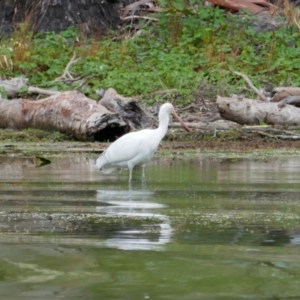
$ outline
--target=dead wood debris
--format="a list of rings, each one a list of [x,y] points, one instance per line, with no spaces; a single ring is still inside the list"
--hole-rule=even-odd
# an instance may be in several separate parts
[[[273,87],[272,93],[273,97],[269,100],[272,102],[279,102],[291,96],[300,96],[300,88],[298,87],[275,87],[274,89]]]
[[[19,91],[23,88],[25,87],[26,89],[28,80],[27,78],[15,78],[8,80],[1,80],[1,77],[0,79],[0,87],[2,87],[6,92],[8,97],[13,98],[17,96]]]
[[[242,125],[265,124],[283,127],[300,126],[300,88],[294,87],[275,87],[270,89],[271,84],[260,90],[254,86],[249,77],[242,73],[238,72],[232,72],[235,74],[242,77],[253,91],[257,94],[258,99],[249,99],[239,95],[234,95],[230,97],[217,96],[217,102],[220,114],[224,118],[238,123]],[[294,132],[266,127],[269,132],[262,130],[263,126],[256,126],[258,128],[252,127],[251,131],[254,131],[265,137],[274,139],[295,140],[300,139],[300,135]]]
[[[253,120],[240,122],[235,118],[228,118],[223,114],[219,104],[202,94],[201,88],[194,93],[194,104],[178,109],[182,119],[186,121],[191,128],[207,131],[212,131],[215,137],[217,130],[229,130],[236,129],[247,132],[256,132],[263,136],[270,138],[291,139],[300,139],[297,134],[273,129],[262,130],[261,125],[256,128],[243,127],[238,124],[256,124],[262,122],[273,124],[274,120],[270,116],[270,112],[267,108],[265,117],[254,115]],[[104,94],[99,103],[105,107],[110,111],[119,115],[133,129],[144,128],[154,126],[156,122],[153,116],[159,110],[155,107],[153,110],[153,115],[143,108],[138,100],[134,98],[126,98],[121,96],[114,89],[109,89]],[[259,100],[263,100],[265,104],[270,104],[270,102],[279,102],[275,104],[279,113],[287,107],[286,111],[290,111],[290,106],[295,107],[300,107],[300,88],[288,87],[276,87],[270,91],[266,89],[257,89],[253,84],[247,75],[235,71],[231,71],[235,74],[243,78],[249,86],[258,96]],[[122,10],[122,20],[125,22],[133,22],[133,20],[142,18],[146,19],[150,22],[158,20],[148,15],[152,13],[160,11],[163,9],[157,6],[158,1],[150,0],[140,0],[125,6]],[[275,6],[264,0],[211,0],[210,3],[216,5],[232,10],[248,9],[255,13]],[[62,81],[67,83],[71,83],[76,81],[83,84],[86,79],[79,76],[74,76],[70,70],[74,64],[80,60],[74,52],[72,57],[61,75],[53,80],[52,83]],[[4,81],[0,81],[0,85],[4,86],[9,93],[10,97],[15,97],[20,89],[19,82],[10,83]],[[28,91],[33,93],[57,96],[62,93],[56,91],[43,89],[36,87],[29,87]],[[176,89],[169,90],[157,91],[148,95],[142,95],[139,97],[144,97],[177,93]],[[277,122],[282,126],[300,124],[295,118],[289,118],[289,112],[287,113],[288,123],[284,120]],[[247,112],[253,109],[251,102],[246,102],[246,114],[252,115]],[[174,128],[180,126],[176,122],[169,125]],[[21,87],[27,87],[27,81],[22,83]],[[231,109],[233,103],[226,104]],[[238,98],[239,101],[244,100],[243,96]],[[138,27],[134,34],[138,34]]]
[[[61,93],[60,91],[49,89],[44,89],[37,87],[31,86],[27,86],[28,78],[14,78],[9,80],[0,80],[0,87],[4,88],[7,94],[8,98],[15,98],[18,96],[19,92],[22,88],[27,88],[29,93],[47,95],[51,96],[52,95],[57,95]],[[76,89],[79,90],[83,84],[85,84],[89,76],[84,77],[80,76],[74,77],[71,73],[70,68],[77,62],[82,58],[76,58],[76,53],[74,52],[72,57],[64,69],[63,74],[59,76],[49,83],[63,82],[67,83],[78,82],[80,86]]]
[[[20,129],[31,128],[48,129],[62,132],[73,136],[80,140],[102,141],[113,140],[129,131],[129,127],[122,117],[116,113],[110,111],[93,100],[80,93],[74,91],[57,94],[41,100],[31,101],[26,99],[4,100],[0,100],[0,128]]]
[[[257,94],[258,98],[258,100],[262,100],[268,102],[279,102],[279,107],[283,107],[284,105],[289,104],[299,107],[300,107],[300,88],[298,87],[273,87],[273,85],[269,83],[263,88],[261,89],[256,88],[251,81],[248,76],[240,72],[231,71],[235,74],[243,78],[247,83],[251,89],[252,90]]]
[[[57,95],[61,93],[61,92],[53,90],[48,89],[44,89],[36,87],[31,86],[29,87],[28,88],[28,92],[31,93],[36,94],[49,95],[49,96],[53,95]]]
[[[154,121],[153,117],[147,109],[142,105],[138,99],[134,98],[130,98],[124,97],[118,94],[116,90],[109,88],[103,95],[103,96],[98,103],[106,108],[110,111],[119,114],[129,125],[133,129],[138,129],[151,127]]]
[[[147,15],[152,12],[157,12],[162,11],[162,8],[155,5],[155,1],[147,0],[141,0],[139,1],[138,1],[128,5],[121,9],[122,11],[122,16],[121,18],[124,22],[124,20],[128,20],[134,16],[136,17],[140,17]]]
[[[233,11],[237,11],[239,10],[246,9],[252,12],[253,13],[258,13],[265,9],[269,9],[275,6],[265,0],[208,0],[208,2]]]
[[[252,90],[259,96],[260,100],[268,101],[264,94],[255,87],[251,81],[248,76],[242,73],[234,71],[231,71],[235,74],[243,78],[247,83]]]
[[[152,12],[153,13],[159,12],[164,10],[167,11],[167,9],[158,6],[158,2],[153,0],[141,0],[125,5],[121,9],[121,19],[124,21],[130,21],[133,19],[142,19],[142,18],[154,21],[157,21],[157,19],[149,16]],[[264,10],[274,9],[277,7],[273,4],[272,4],[267,0],[208,0],[205,5],[215,5],[226,9],[233,12],[241,10],[246,9],[256,14]]]
[[[147,21],[143,26],[146,27],[151,23],[159,21],[153,14],[159,12],[164,11],[168,14],[168,8],[163,7],[159,6],[159,2],[154,0],[140,0],[135,2],[131,1],[123,1],[120,10],[120,17],[123,23],[127,24],[127,29],[126,33],[128,37],[132,37],[139,34],[142,30],[141,26],[138,21],[139,19],[143,19]],[[278,8],[273,4],[272,4],[267,0],[210,0],[205,2],[205,4],[199,4],[208,6],[208,5],[221,7],[231,12],[237,12],[241,10],[248,10],[255,14],[261,13],[264,11],[274,11]],[[190,6],[191,12],[197,13],[197,9],[199,5],[198,3]],[[179,10],[176,14],[180,14]],[[181,14],[184,15],[184,12]]]
[[[70,70],[71,66],[80,60],[81,59],[76,57],[76,53],[74,52],[72,57],[70,61],[68,63],[62,75],[54,79],[53,82],[63,81],[66,82],[72,82],[76,81],[80,79],[80,77],[75,78],[71,75]]]
[[[257,133],[262,136],[277,140],[277,139],[286,140],[300,140],[300,135],[292,131],[274,127],[275,126],[244,126],[242,129],[243,131],[253,133]]]

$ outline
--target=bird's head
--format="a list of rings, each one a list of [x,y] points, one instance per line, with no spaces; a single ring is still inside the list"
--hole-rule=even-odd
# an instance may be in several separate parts
[[[160,110],[160,113],[165,114],[163,113],[168,113],[168,114],[173,116],[182,126],[187,132],[191,132],[191,130],[180,118],[177,114],[172,104],[170,103],[166,103],[164,104],[163,104]]]

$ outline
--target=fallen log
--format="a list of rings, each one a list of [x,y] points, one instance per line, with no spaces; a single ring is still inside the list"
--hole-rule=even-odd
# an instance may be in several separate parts
[[[238,123],[244,125],[248,125],[259,124],[263,123],[272,125],[276,124],[281,125],[291,126],[296,125],[300,125],[300,108],[293,106],[288,104],[283,106],[277,103],[269,102],[263,102],[256,100],[249,99],[241,97],[235,95],[229,98],[217,96],[217,104],[219,109],[220,115],[224,118]]]
[[[124,97],[118,94],[113,88],[109,88],[109,89],[105,91],[104,95],[98,103],[105,107],[110,111],[117,113],[129,124],[132,129],[138,129],[150,127],[155,121],[153,117],[140,103],[137,99]]]
[[[119,114],[110,111],[95,101],[78,92],[70,92],[72,91],[51,96],[42,100],[34,101],[22,99],[8,100],[0,100],[0,128],[22,129],[29,128],[49,129],[62,132],[71,135],[80,140],[101,141],[112,141],[131,130],[128,125]]]
[[[275,87],[273,91],[274,95],[270,101],[273,102],[278,102],[282,100],[291,96],[300,96],[300,88],[298,87]]]
[[[281,108],[288,104],[291,105],[298,107],[300,107],[300,96],[290,96],[284,99],[279,102],[278,101],[278,106]]]
[[[27,85],[28,79],[19,77],[20,78],[15,78],[8,80],[1,80],[0,78],[0,87],[2,87],[5,91],[8,97],[12,98],[17,96],[18,93],[20,89],[25,87],[26,89]],[[0,98],[1,100],[1,96]]]

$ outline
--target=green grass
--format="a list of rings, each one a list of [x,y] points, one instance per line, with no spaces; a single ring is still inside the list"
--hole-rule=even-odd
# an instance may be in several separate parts
[[[6,129],[0,129],[0,141],[2,142],[9,143],[14,142],[12,143],[19,142],[60,142],[64,141],[73,140],[73,138],[65,134],[61,133],[57,131],[49,131],[38,129],[33,129],[29,128],[21,131]]]
[[[139,96],[143,102],[150,104],[158,100],[161,96],[148,97],[147,95],[160,90],[174,89],[178,91],[170,96],[176,105],[185,105],[193,101],[192,93],[204,84],[214,86],[213,95],[227,95],[240,92],[245,85],[242,79],[233,74],[230,70],[240,71],[248,75],[256,86],[261,87],[264,81],[270,81],[276,85],[300,86],[299,69],[299,55],[300,41],[297,26],[283,26],[272,32],[256,33],[252,30],[252,16],[246,13],[242,16],[226,14],[221,9],[201,6],[188,6],[186,1],[178,0],[174,1],[161,1],[160,5],[164,7],[165,11],[155,16],[159,21],[146,26],[140,25],[143,33],[127,38],[111,39],[116,36],[120,33],[114,33],[100,40],[96,38],[84,39],[76,29],[71,28],[59,34],[47,33],[33,35],[24,25],[11,37],[3,38],[0,48],[0,77],[5,78],[24,76],[29,78],[29,85],[44,87],[54,87],[62,91],[76,88],[80,84],[50,83],[57,77],[62,74],[74,51],[82,59],[72,66],[71,72],[81,76],[91,76],[87,79],[88,85],[83,91],[90,97],[97,99],[96,89],[113,87],[124,96]],[[80,40],[75,45],[76,38]]]

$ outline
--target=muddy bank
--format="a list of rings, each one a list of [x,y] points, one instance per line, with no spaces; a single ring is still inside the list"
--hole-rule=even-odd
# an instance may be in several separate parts
[[[169,151],[179,153],[182,151],[187,151],[191,154],[195,149],[197,153],[200,151],[227,152],[233,152],[249,153],[255,151],[266,150],[280,152],[281,154],[298,151],[300,148],[300,141],[274,141],[257,140],[253,141],[163,141],[158,150],[158,154],[165,154]],[[76,155],[84,153],[99,154],[103,152],[108,147],[109,143],[96,143],[74,142],[54,142],[36,143],[32,142],[28,143],[24,142],[0,142],[0,156],[44,155]]]

